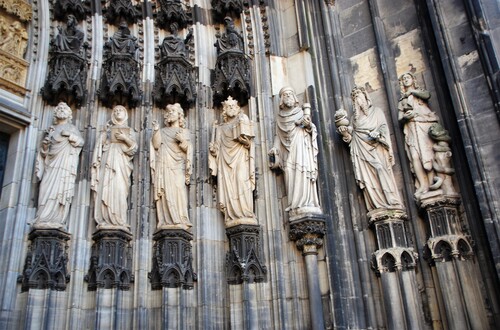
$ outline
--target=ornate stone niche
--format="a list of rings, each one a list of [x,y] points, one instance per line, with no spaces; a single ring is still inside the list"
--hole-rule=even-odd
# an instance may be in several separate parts
[[[192,64],[188,61],[189,55],[189,49],[187,45],[192,36],[192,30],[190,30],[187,36],[183,39],[177,36],[178,23],[171,23],[171,35],[165,37],[160,47],[160,60],[155,66],[155,82],[153,90],[154,100],[155,104],[162,108],[169,104],[180,103],[185,110],[194,104],[196,95],[195,79]]]
[[[87,17],[86,16],[90,14],[90,0],[57,0],[54,4],[54,18],[59,21],[65,21],[68,15],[74,15],[79,22]]]
[[[90,267],[89,271],[85,278],[88,283],[88,291],[94,291],[98,288],[102,288],[106,289],[117,288],[121,290],[129,290],[131,282],[134,282],[134,276],[132,272],[132,249],[130,242],[132,239],[132,235],[124,230],[115,230],[103,229],[95,232],[93,236],[94,243],[92,247],[92,253]]]
[[[452,259],[465,260],[472,258],[474,255],[470,237],[464,233],[460,219],[459,208],[461,202],[459,197],[455,197],[447,196],[448,197],[437,196],[437,197],[424,200],[421,206],[426,211],[430,229],[430,236],[427,242],[425,250],[425,257],[431,265],[440,262],[451,261]]]
[[[31,231],[28,237],[31,242],[26,259],[23,273],[18,278],[18,282],[21,283],[21,289],[23,292],[32,289],[49,289],[53,290],[64,291],[70,279],[70,275],[67,269],[68,256],[67,251],[68,246],[67,242],[70,238],[70,235],[64,231],[59,229],[36,229]]]
[[[116,25],[121,22],[125,21],[129,24],[135,24],[138,20],[142,18],[142,7],[140,3],[136,4],[133,3],[132,0],[108,0],[110,1],[101,0],[102,4],[103,11],[103,15],[107,23]]]
[[[212,88],[214,95],[214,103],[219,104],[224,100],[231,96],[239,102],[241,106],[247,105],[251,92],[250,87],[251,76],[250,75],[250,62],[248,57],[244,52],[244,41],[242,36],[235,28],[234,21],[229,17],[225,17],[226,32],[221,35],[217,34],[217,40],[214,46],[217,48],[217,59],[214,71],[212,74]]]
[[[225,17],[228,16],[236,18],[239,17],[243,10],[245,4],[248,4],[249,0],[212,0],[211,3],[212,4],[213,16],[216,22],[223,22]]]
[[[255,283],[266,281],[267,268],[263,260],[262,252],[262,247],[260,241],[260,225],[238,225],[226,229],[226,233],[229,239],[229,250],[226,255],[226,269],[229,284],[240,284],[244,282]]]
[[[174,23],[178,24],[178,29],[183,29],[192,23],[192,10],[190,6],[188,1],[174,0],[158,0],[156,7],[156,22],[157,26],[161,28],[166,29],[170,28],[171,24]]]
[[[138,47],[137,38],[131,34],[126,22],[122,22],[118,30],[104,46],[104,59],[102,69],[101,83],[99,91],[99,97],[104,106],[111,107],[115,104],[125,104],[131,107],[135,107],[140,101],[142,97],[142,91],[140,88],[140,65],[136,58],[136,54]]]
[[[24,96],[27,92],[25,86],[29,63],[24,58],[28,40],[27,23],[31,20],[32,12],[31,5],[21,0],[15,1],[6,1],[0,2],[0,88],[7,90],[20,96]]]
[[[370,226],[374,227],[377,238],[378,246],[378,250],[372,254],[371,266],[377,275],[388,272],[413,270],[416,266],[418,255],[410,245],[406,237],[406,230],[404,222],[407,221],[406,211],[394,209],[395,210],[373,210],[368,213]]]
[[[66,28],[58,27],[59,33],[51,41],[49,54],[50,55],[48,75],[44,86],[41,91],[43,99],[50,105],[55,105],[62,101],[79,106],[84,102],[87,92],[86,88],[87,70],[88,64],[86,57],[87,43],[83,43],[84,38],[84,34],[78,27],[76,17],[70,14],[67,19]]]
[[[156,232],[153,236],[154,241],[153,254],[153,266],[152,270],[149,274],[149,278],[151,282],[151,286],[153,290],[158,290],[164,287],[170,288],[181,287],[184,289],[192,289],[195,281],[197,281],[197,274],[193,271],[192,260],[192,249],[190,241],[192,240],[192,234],[185,230],[181,229],[163,229]]]

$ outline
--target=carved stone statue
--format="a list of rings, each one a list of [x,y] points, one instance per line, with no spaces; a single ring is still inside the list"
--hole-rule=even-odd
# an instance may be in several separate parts
[[[399,79],[401,90],[401,96],[398,105],[399,115],[399,119],[404,125],[404,131],[407,155],[410,161],[412,172],[414,173],[416,180],[415,184],[416,188],[415,196],[418,200],[424,194],[429,191],[434,178],[433,163],[434,156],[433,147],[434,144],[428,133],[430,126],[438,121],[437,115],[428,107],[427,102],[431,96],[429,91],[419,88],[414,75],[410,73],[405,73]]]
[[[95,192],[95,207],[94,214],[98,229],[123,229],[128,230],[129,226],[127,219],[128,206],[127,199],[130,187],[130,178],[133,168],[132,160],[137,150],[137,146],[135,132],[127,125],[128,115],[126,108],[120,105],[113,107],[111,122],[97,140],[93,156],[91,185],[91,189]]]
[[[54,109],[54,125],[47,130],[37,157],[36,166],[36,174],[38,179],[41,180],[38,204],[38,210],[33,227],[36,228],[64,228],[74,193],[74,188],[77,171],[79,156],[83,146],[84,141],[78,129],[71,123],[72,115],[71,109],[66,103],[62,102]]]
[[[225,52],[230,51],[243,52],[244,48],[243,45],[244,41],[243,38],[237,30],[236,30],[234,22],[231,17],[225,17],[224,20],[226,31],[216,42],[215,45],[216,46],[218,55],[219,55]]]
[[[316,126],[312,123],[309,104],[304,104],[304,109],[298,106],[299,102],[294,90],[290,87],[285,87],[280,90],[280,109],[276,119],[276,134],[273,147],[269,152],[271,169],[283,169],[288,201],[288,206],[286,210],[290,212],[290,217],[304,213],[322,213],[319,203],[316,181],[318,176],[318,168],[317,157],[318,151]]]
[[[209,167],[213,176],[217,176],[219,207],[225,216],[226,228],[241,224],[257,224],[253,210],[253,192],[255,184],[254,143],[253,144],[254,132],[253,122],[243,113],[236,100],[230,97],[223,103],[223,123],[214,127],[215,132],[209,147]]]
[[[192,172],[192,147],[189,132],[185,127],[184,112],[179,103],[177,103],[172,105],[168,105],[164,117],[166,126],[160,130],[159,125],[155,120],[153,123],[153,134],[151,144],[151,156],[150,160],[152,179],[154,186],[154,198],[156,203],[158,224],[157,228],[162,229],[172,227],[179,227],[187,230],[191,225],[188,212],[188,205],[187,186],[190,182],[190,176]]]
[[[452,180],[452,175],[454,175],[455,171],[451,164],[452,153],[449,144],[451,138],[446,130],[438,123],[434,123],[429,129],[429,135],[435,143],[433,147],[434,154],[433,167],[436,174],[434,178],[434,183],[430,188],[431,190],[442,189],[444,195],[458,195],[454,187]]]
[[[111,51],[107,55],[128,55],[134,57],[138,47],[137,40],[136,36],[132,36],[126,22],[122,21],[120,24],[119,28],[105,45],[105,48],[107,48]]]
[[[80,55],[80,51],[83,41],[84,37],[84,33],[77,27],[77,21],[74,15],[68,15],[66,27],[67,28],[63,29],[59,25],[58,28],[59,34],[54,38],[53,43],[54,51],[61,52],[70,52],[75,54]]]
[[[161,58],[171,57],[173,56],[188,57],[188,49],[186,46],[192,36],[192,29],[190,28],[188,34],[184,40],[178,36],[178,23],[173,22],[170,26],[171,35],[166,36],[163,41],[160,47]]]
[[[338,128],[338,132],[342,135],[344,142],[349,143],[351,158],[353,165],[356,182],[363,192],[364,198],[368,211],[376,210],[397,209],[403,208],[392,169],[394,159],[386,117],[381,109],[373,106],[370,98],[364,88],[354,87],[351,93],[354,108],[353,121],[353,127],[349,126],[349,121],[340,117],[344,115],[346,111],[340,110],[336,113],[336,124]]]

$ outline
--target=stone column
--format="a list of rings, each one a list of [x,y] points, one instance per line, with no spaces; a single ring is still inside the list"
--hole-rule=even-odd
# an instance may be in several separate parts
[[[477,280],[480,276],[479,270],[474,260],[474,255],[470,239],[465,233],[460,222],[459,210],[460,200],[459,195],[449,196],[439,194],[431,195],[421,200],[421,207],[426,211],[430,229],[429,238],[426,245],[426,258],[432,267],[435,267],[438,275],[439,285],[443,298],[449,327],[455,329],[485,329],[489,327],[486,312],[484,308],[484,300]]]
[[[379,249],[375,251],[372,257],[372,267],[380,278],[382,287],[384,303],[386,311],[388,324],[388,329],[419,329],[423,327],[423,320],[422,309],[419,302],[417,285],[415,273],[416,262],[418,257],[413,248],[408,246],[404,221],[408,219],[405,210],[373,210],[368,213],[370,223],[375,229]]]
[[[322,299],[319,284],[318,259],[317,261],[318,250],[323,244],[323,237],[325,233],[325,216],[322,214],[315,214],[311,213],[299,217],[295,217],[290,221],[289,238],[296,243],[298,249],[302,251],[305,261],[306,267],[309,298],[309,305],[311,320],[311,329],[325,329],[325,325],[322,304]]]

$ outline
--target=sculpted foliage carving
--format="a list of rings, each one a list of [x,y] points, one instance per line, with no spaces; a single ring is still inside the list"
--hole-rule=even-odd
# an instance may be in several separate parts
[[[239,17],[242,12],[244,8],[244,0],[212,0],[211,3],[214,17],[216,21],[222,21],[226,16],[235,17]]]
[[[165,29],[171,26],[171,24],[176,23],[180,29],[187,27],[192,21],[191,6],[190,8],[187,2],[184,3],[180,0],[158,0],[157,15],[156,24],[161,28]]]
[[[90,14],[90,0],[57,0],[54,4],[54,17],[56,20],[63,21],[67,18],[68,15],[73,15],[79,22],[87,17],[86,16]]]
[[[107,23],[114,24],[121,22],[126,22],[130,24],[135,24],[142,16],[142,8],[140,4],[134,5],[131,0],[109,0],[104,2],[108,5],[103,7],[103,15],[106,19]]]

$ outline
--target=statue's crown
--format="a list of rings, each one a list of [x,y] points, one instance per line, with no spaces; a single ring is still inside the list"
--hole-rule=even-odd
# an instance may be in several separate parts
[[[222,102],[224,108],[226,106],[236,105],[238,104],[237,100],[233,99],[230,95],[226,101]]]

